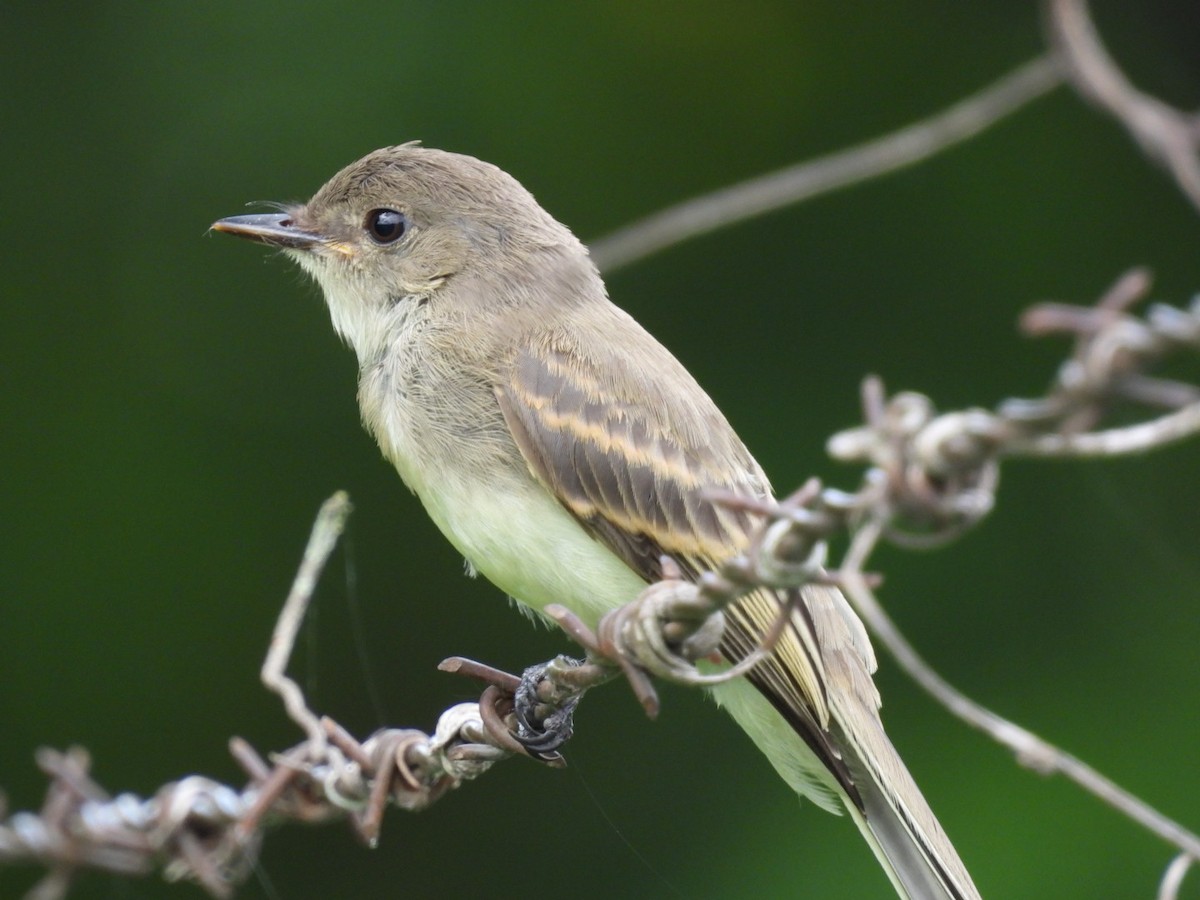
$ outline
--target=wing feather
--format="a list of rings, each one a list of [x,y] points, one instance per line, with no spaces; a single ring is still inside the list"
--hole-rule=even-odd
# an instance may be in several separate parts
[[[504,418],[532,474],[564,505],[585,528],[648,582],[661,576],[661,557],[668,554],[692,577],[745,549],[753,522],[747,514],[711,503],[705,489],[721,488],[761,498],[771,495],[767,479],[720,412],[680,365],[678,370],[692,389],[681,410],[657,404],[656,385],[637,385],[626,392],[601,376],[598,363],[561,338],[526,342],[495,392]],[[749,676],[824,763],[855,802],[859,799],[852,777],[830,737],[825,674],[814,621],[802,602],[772,657]],[[780,597],[761,590],[743,598],[727,612],[727,633],[721,652],[734,662],[752,650],[780,615]],[[637,349],[663,354],[660,365],[677,364],[657,343]],[[687,416],[688,422],[673,422],[671,416]]]

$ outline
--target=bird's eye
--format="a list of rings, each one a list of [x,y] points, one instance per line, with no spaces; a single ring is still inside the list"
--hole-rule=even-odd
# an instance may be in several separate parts
[[[366,217],[365,226],[366,231],[375,242],[381,244],[392,244],[405,234],[409,224],[407,218],[403,213],[390,209],[376,209],[369,212]]]

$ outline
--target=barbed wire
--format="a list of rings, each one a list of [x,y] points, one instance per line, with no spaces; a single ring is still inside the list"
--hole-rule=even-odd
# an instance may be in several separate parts
[[[251,870],[266,829],[286,822],[347,821],[370,847],[376,843],[387,806],[418,812],[508,757],[522,755],[552,766],[564,765],[560,749],[571,736],[573,715],[585,692],[622,674],[649,715],[659,712],[654,679],[701,686],[740,675],[767,654],[791,613],[786,606],[754,655],[716,675],[696,668],[721,642],[724,608],[756,586],[788,591],[817,580],[841,585],[873,634],[916,680],[953,712],[1013,751],[1022,763],[1044,773],[1060,772],[1178,848],[1181,854],[1165,874],[1160,896],[1174,896],[1191,860],[1200,856],[1200,839],[1053,745],[970,701],[929,668],[881,610],[865,565],[880,539],[905,544],[945,541],[978,524],[993,507],[1001,458],[1041,452],[1049,436],[1062,438],[1056,453],[1127,452],[1127,443],[1101,438],[1116,400],[1158,411],[1166,396],[1190,408],[1195,386],[1172,382],[1151,390],[1126,391],[1131,379],[1145,383],[1146,367],[1178,352],[1200,350],[1200,297],[1185,309],[1156,304],[1140,319],[1130,309],[1149,289],[1149,275],[1138,269],[1124,276],[1092,307],[1036,305],[1022,319],[1033,333],[1069,333],[1075,348],[1042,399],[1004,401],[993,411],[977,409],[937,415],[929,398],[908,392],[886,398],[878,378],[864,383],[864,425],[834,436],[829,444],[836,457],[868,464],[858,491],[846,492],[811,481],[780,503],[721,493],[711,499],[761,517],[747,551],[692,583],[667,559],[663,576],[631,603],[604,616],[594,632],[562,607],[547,611],[588,652],[584,660],[559,656],[516,676],[458,656],[439,666],[486,684],[478,702],[456,704],[443,712],[431,734],[410,728],[385,728],[360,741],[331,719],[316,714],[285,670],[313,590],[351,510],[344,492],[323,504],[269,646],[261,676],[307,739],[267,761],[237,737],[229,748],[249,780],[238,788],[196,774],[165,785],[150,798],[108,794],[91,778],[87,752],[39,750],[36,761],[50,782],[40,811],[8,814],[0,807],[0,864],[38,863],[48,871],[29,896],[44,900],[63,897],[78,869],[100,869],[130,876],[159,871],[168,879],[193,879],[214,897],[228,897]],[[1139,422],[1139,451],[1180,440],[1175,409]],[[826,540],[849,529],[856,535],[838,570],[825,572]]]
[[[1186,198],[1200,211],[1200,116],[1182,111],[1136,88],[1116,64],[1103,45],[1084,0],[1045,0],[1043,9],[1049,40],[1066,76],[1078,93],[1115,118],[1132,136],[1146,156],[1166,169]]]
[[[976,93],[932,116],[856,146],[779,169],[670,206],[589,242],[590,254],[602,272],[612,273],[677,244],[921,162],[973,137],[1064,83],[1059,62],[1050,54],[1028,61]]]

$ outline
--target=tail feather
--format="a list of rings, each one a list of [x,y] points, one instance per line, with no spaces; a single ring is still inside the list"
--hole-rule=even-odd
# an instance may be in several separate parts
[[[807,651],[814,660],[809,669],[820,677],[827,715],[797,699],[802,679],[790,678],[789,654],[777,652],[765,671],[755,670],[748,679],[722,684],[712,691],[795,790],[827,809],[849,812],[901,898],[908,900],[979,900],[980,895],[961,860],[884,731],[878,710],[881,701],[871,677],[876,665],[865,630],[841,593],[831,586],[811,584],[802,589],[804,614],[780,640],[791,643],[791,656]],[[727,652],[736,659],[743,647],[727,639]],[[744,643],[750,639],[745,633],[733,635]],[[801,635],[810,636],[806,648]]]
[[[891,780],[883,782],[868,770],[873,768],[853,759],[847,760],[862,802],[862,810],[850,803],[847,808],[901,897],[917,900],[979,900],[979,893],[950,841],[880,728],[877,736],[876,751],[881,745],[890,756]]]
[[[805,589],[804,598],[815,619],[828,625],[821,629],[826,673],[832,687],[830,733],[850,774],[860,804],[847,806],[901,896],[915,900],[979,900],[979,894],[955,849],[886,734],[878,711],[880,699],[871,677],[876,664],[873,655],[862,649],[869,644],[845,598],[833,587],[812,585]]]

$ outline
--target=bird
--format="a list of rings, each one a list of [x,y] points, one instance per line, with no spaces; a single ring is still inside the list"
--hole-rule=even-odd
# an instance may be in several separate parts
[[[364,425],[442,533],[475,570],[534,614],[558,603],[591,625],[662,577],[664,557],[692,579],[745,550],[755,523],[750,513],[713,501],[715,490],[769,502],[773,495],[767,477],[728,421],[684,366],[629,314],[612,302],[586,247],[512,176],[482,159],[409,143],[378,149],[339,171],[305,203],[218,220],[211,229],[279,248],[315,280],[323,292],[333,326],[358,356],[358,401]],[[744,676],[711,689],[716,700],[748,734],[791,788],[827,811],[850,814],[899,896],[911,900],[969,900],[980,896],[967,870],[883,729],[874,681],[875,659],[865,628],[836,585],[809,583],[769,656]],[[760,589],[728,609],[721,653],[732,664],[757,647],[784,607],[778,594]]]

